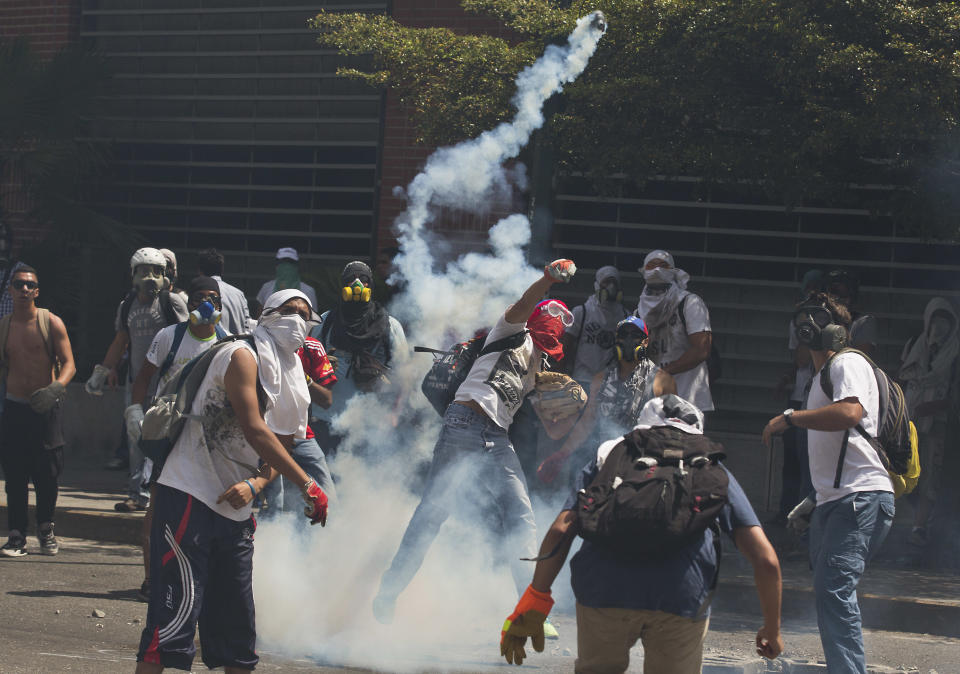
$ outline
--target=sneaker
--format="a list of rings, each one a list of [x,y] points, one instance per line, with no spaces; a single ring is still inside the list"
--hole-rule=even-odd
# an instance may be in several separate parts
[[[547,619],[543,622],[544,637],[547,639],[559,639],[559,634],[555,626]]]
[[[125,460],[118,457],[114,457],[107,462],[103,467],[107,470],[125,470],[128,466],[128,462]]]
[[[145,579],[139,589],[137,593],[139,599],[144,602],[149,602],[150,594],[150,579]]]
[[[0,549],[0,554],[6,557],[21,557],[27,555],[26,546],[26,540],[21,534],[19,530],[11,530],[7,543]]]
[[[41,526],[39,532],[38,537],[40,545],[41,554],[52,556],[57,555],[59,551],[59,544],[54,534],[54,523],[50,523],[46,526]]]
[[[908,538],[908,543],[918,547],[925,547],[928,543],[928,539],[926,529],[922,527],[913,527]]]
[[[373,613],[378,622],[385,624],[392,624],[394,617],[395,605],[396,599],[382,594],[378,594],[373,601]]]
[[[127,498],[127,499],[114,505],[115,512],[127,512],[146,511],[146,505],[143,505],[131,498]]]

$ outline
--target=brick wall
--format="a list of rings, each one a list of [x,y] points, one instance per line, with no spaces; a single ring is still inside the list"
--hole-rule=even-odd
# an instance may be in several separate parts
[[[397,245],[392,229],[393,220],[403,211],[404,201],[393,196],[393,189],[397,186],[405,187],[416,175],[434,148],[415,143],[416,134],[406,110],[393,92],[388,92],[386,97],[383,138],[377,243],[377,259],[382,260],[379,250]],[[482,34],[510,37],[512,33],[496,19],[466,13],[460,6],[458,0],[394,0],[392,17],[402,24],[413,27],[447,27],[459,33]],[[492,214],[488,217],[476,217],[461,213],[449,213],[438,219],[437,228],[453,239],[468,245],[484,238],[485,232],[501,214]]]
[[[77,39],[80,26],[80,0],[0,0],[0,38],[5,39],[24,37],[36,53],[43,58],[48,58]],[[39,242],[47,234],[47,229],[27,217],[31,204],[24,193],[18,176],[7,171],[0,178],[0,197],[5,217],[12,226],[16,249]]]

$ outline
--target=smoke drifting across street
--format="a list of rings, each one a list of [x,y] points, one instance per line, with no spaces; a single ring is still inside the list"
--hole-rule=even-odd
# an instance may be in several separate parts
[[[445,524],[415,579],[399,599],[393,625],[379,625],[372,616],[371,600],[419,499],[413,491],[419,466],[429,459],[439,430],[439,418],[419,392],[419,384],[431,362],[426,358],[396,357],[390,378],[408,391],[398,424],[396,410],[372,394],[357,394],[334,422],[336,431],[347,434],[336,460],[340,503],[323,531],[288,516],[258,529],[254,583],[260,646],[333,663],[402,671],[468,666],[469,646],[489,646],[491,664],[496,661],[500,624],[517,597],[506,565],[495,568],[481,504],[470,512],[455,512]],[[530,242],[530,223],[524,215],[514,213],[494,225],[489,232],[489,253],[468,253],[438,269],[435,253],[440,242],[429,227],[442,208],[485,214],[492,204],[509,203],[515,189],[526,189],[525,168],[519,164],[507,169],[503,163],[515,158],[544,120],[542,109],[545,101],[582,73],[606,28],[602,13],[596,12],[579,19],[565,46],[549,45],[542,56],[518,75],[514,118],[473,139],[435,151],[403,193],[409,206],[396,220],[399,246],[395,275],[405,286],[388,309],[407,327],[409,343],[444,347],[494,323],[542,271],[527,264],[523,248]]]

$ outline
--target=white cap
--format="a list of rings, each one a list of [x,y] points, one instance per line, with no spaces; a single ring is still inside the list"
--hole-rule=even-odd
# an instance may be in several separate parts
[[[284,247],[277,250],[276,260],[287,259],[291,259],[299,262],[299,257],[298,253],[296,249],[291,247]]]

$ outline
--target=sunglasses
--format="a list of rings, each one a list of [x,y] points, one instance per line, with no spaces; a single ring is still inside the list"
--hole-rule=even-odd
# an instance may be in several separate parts
[[[21,280],[15,280],[10,283],[14,288],[22,290],[22,289],[33,290],[38,288],[39,286],[38,282],[33,281]]]

